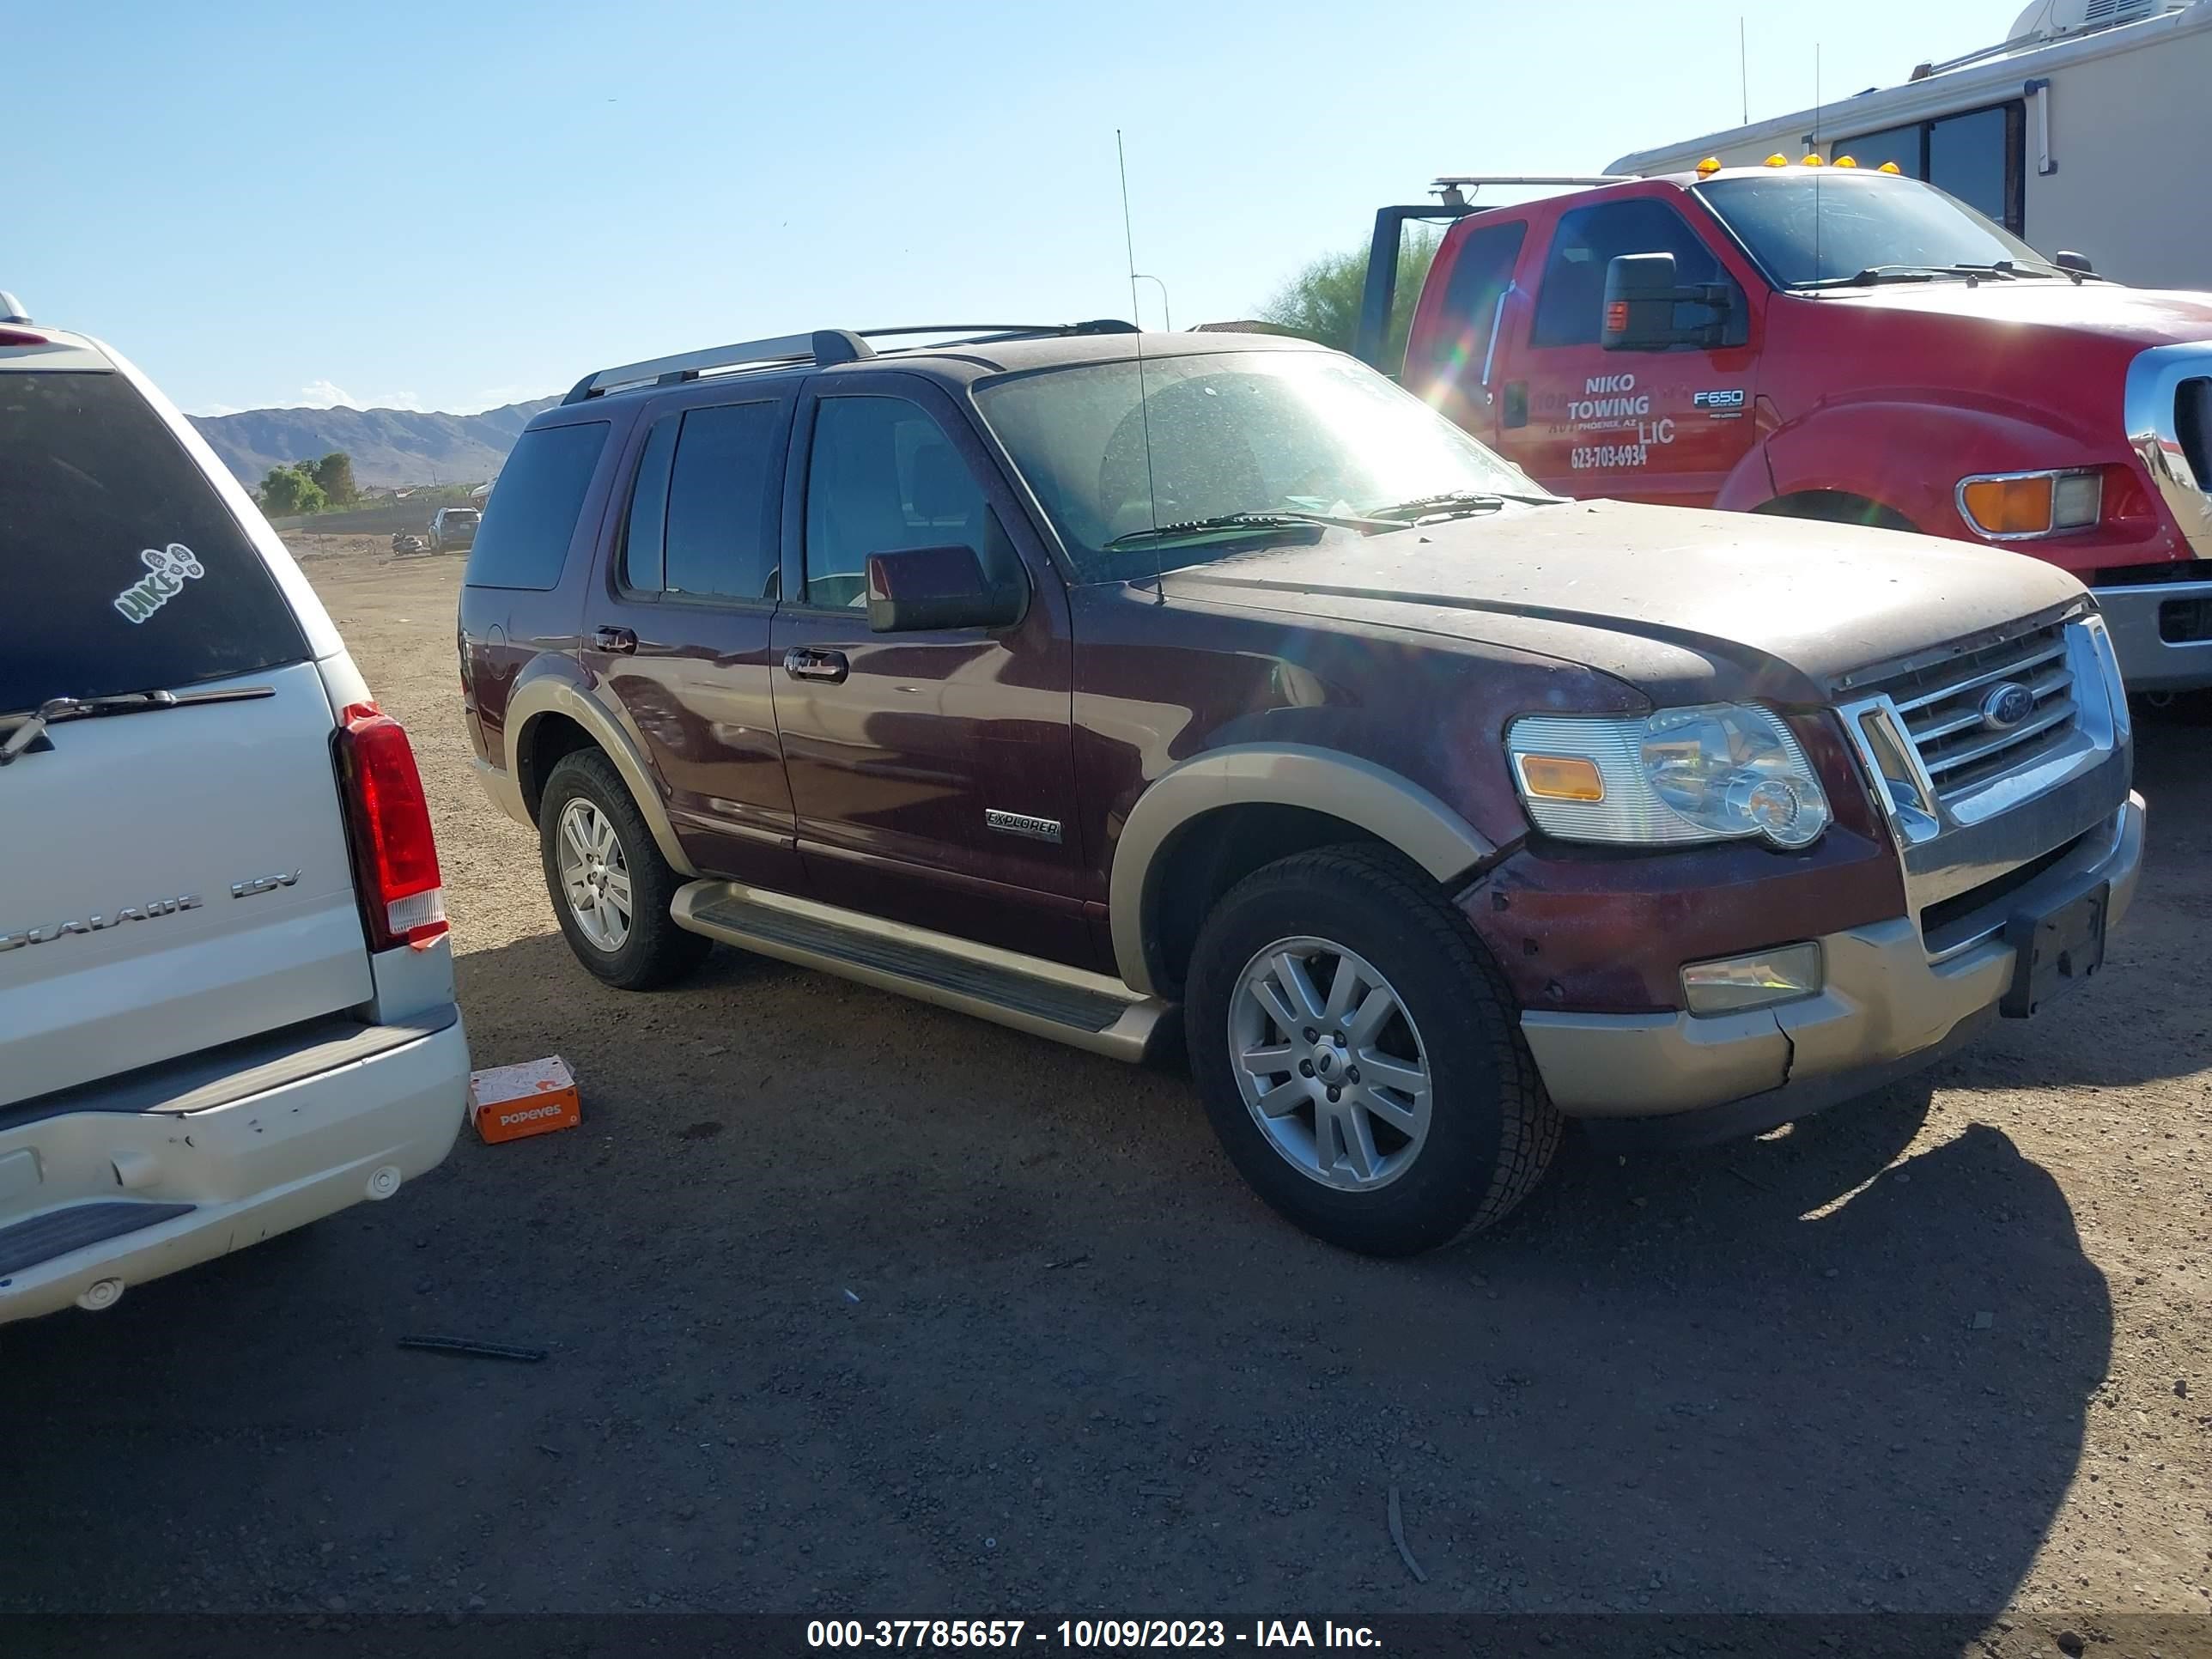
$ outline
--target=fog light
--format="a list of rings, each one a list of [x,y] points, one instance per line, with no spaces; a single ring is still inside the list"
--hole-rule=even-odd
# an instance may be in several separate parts
[[[1734,957],[1685,964],[1680,973],[1688,1010],[1694,1015],[1723,1014],[1817,995],[1823,987],[1821,953],[1819,944],[1809,942]]]
[[[2056,481],[2052,510],[2052,527],[2060,530],[2084,528],[2096,525],[2101,515],[2102,475],[2097,471],[2087,471],[2063,475]]]

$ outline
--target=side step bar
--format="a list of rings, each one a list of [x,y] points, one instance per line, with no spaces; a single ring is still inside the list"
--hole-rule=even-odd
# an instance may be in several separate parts
[[[682,927],[745,950],[843,976],[1127,1062],[1143,1061],[1174,1005],[1140,995],[1121,980],[931,931],[725,880],[693,881],[677,892],[672,917]]]

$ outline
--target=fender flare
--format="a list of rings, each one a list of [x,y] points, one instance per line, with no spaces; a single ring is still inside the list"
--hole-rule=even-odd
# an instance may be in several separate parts
[[[2042,412],[1985,403],[1945,405],[1921,398],[1899,396],[1822,405],[1771,434],[1764,447],[1774,499],[1815,491],[1855,495],[1902,515],[1922,532],[1987,545],[1963,523],[1954,496],[1959,479],[1978,474],[2060,465],[2088,453],[2086,439],[2051,425]],[[1762,503],[1739,500],[1730,504],[1750,508]]]
[[[684,852],[637,740],[604,706],[575,681],[557,671],[545,670],[523,678],[511,693],[505,713],[506,765],[519,797],[522,788],[521,752],[532,726],[549,714],[560,714],[574,721],[615,765],[647,824],[663,858],[681,875],[695,878],[700,874]]]
[[[1115,843],[1109,881],[1109,923],[1115,963],[1127,983],[1144,994],[1158,995],[1147,925],[1169,849],[1180,831],[1206,812],[1238,805],[1275,805],[1321,811],[1364,830],[1404,854],[1442,883],[1450,884],[1495,855],[1497,848],[1439,797],[1418,784],[1359,757],[1304,745],[1248,744],[1211,750],[1180,763],[1152,782],[1136,799]]]

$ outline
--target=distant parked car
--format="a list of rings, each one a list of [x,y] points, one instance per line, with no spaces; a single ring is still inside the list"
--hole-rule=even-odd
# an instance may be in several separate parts
[[[260,513],[193,428],[131,366],[81,335],[0,323],[0,556],[11,613],[37,619],[0,657],[0,1321],[113,1303],[124,1290],[398,1189],[444,1159],[463,1120],[470,1060],[455,994],[432,825],[406,732],[379,708],[323,607]]]
[[[1227,1155],[1265,1199],[1318,1237],[1377,1254],[1419,1250],[1502,1217],[1538,1181],[1569,1117],[1643,1140],[1685,1145],[1761,1133],[1933,1062],[2000,1014],[2022,1016],[2094,974],[2136,884],[2145,824],[2112,641],[2080,582],[2044,562],[1886,530],[1559,498],[1372,370],[1302,341],[1079,325],[899,350],[839,330],[601,370],[521,434],[468,567],[459,612],[465,720],[491,799],[538,831],[555,914],[584,968],[625,989],[672,981],[720,940],[1133,1060],[1176,1025]],[[887,1063],[958,1065],[935,1035]]]
[[[430,544],[435,551],[464,550],[472,547],[481,516],[477,508],[447,507],[438,510],[430,524]]]

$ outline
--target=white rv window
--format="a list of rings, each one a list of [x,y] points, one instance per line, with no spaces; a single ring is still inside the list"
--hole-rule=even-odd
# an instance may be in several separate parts
[[[1863,170],[1893,162],[1904,174],[1936,185],[2016,235],[2024,234],[2025,100],[2014,100],[1834,141],[1830,146],[1831,159],[1850,155]]]

